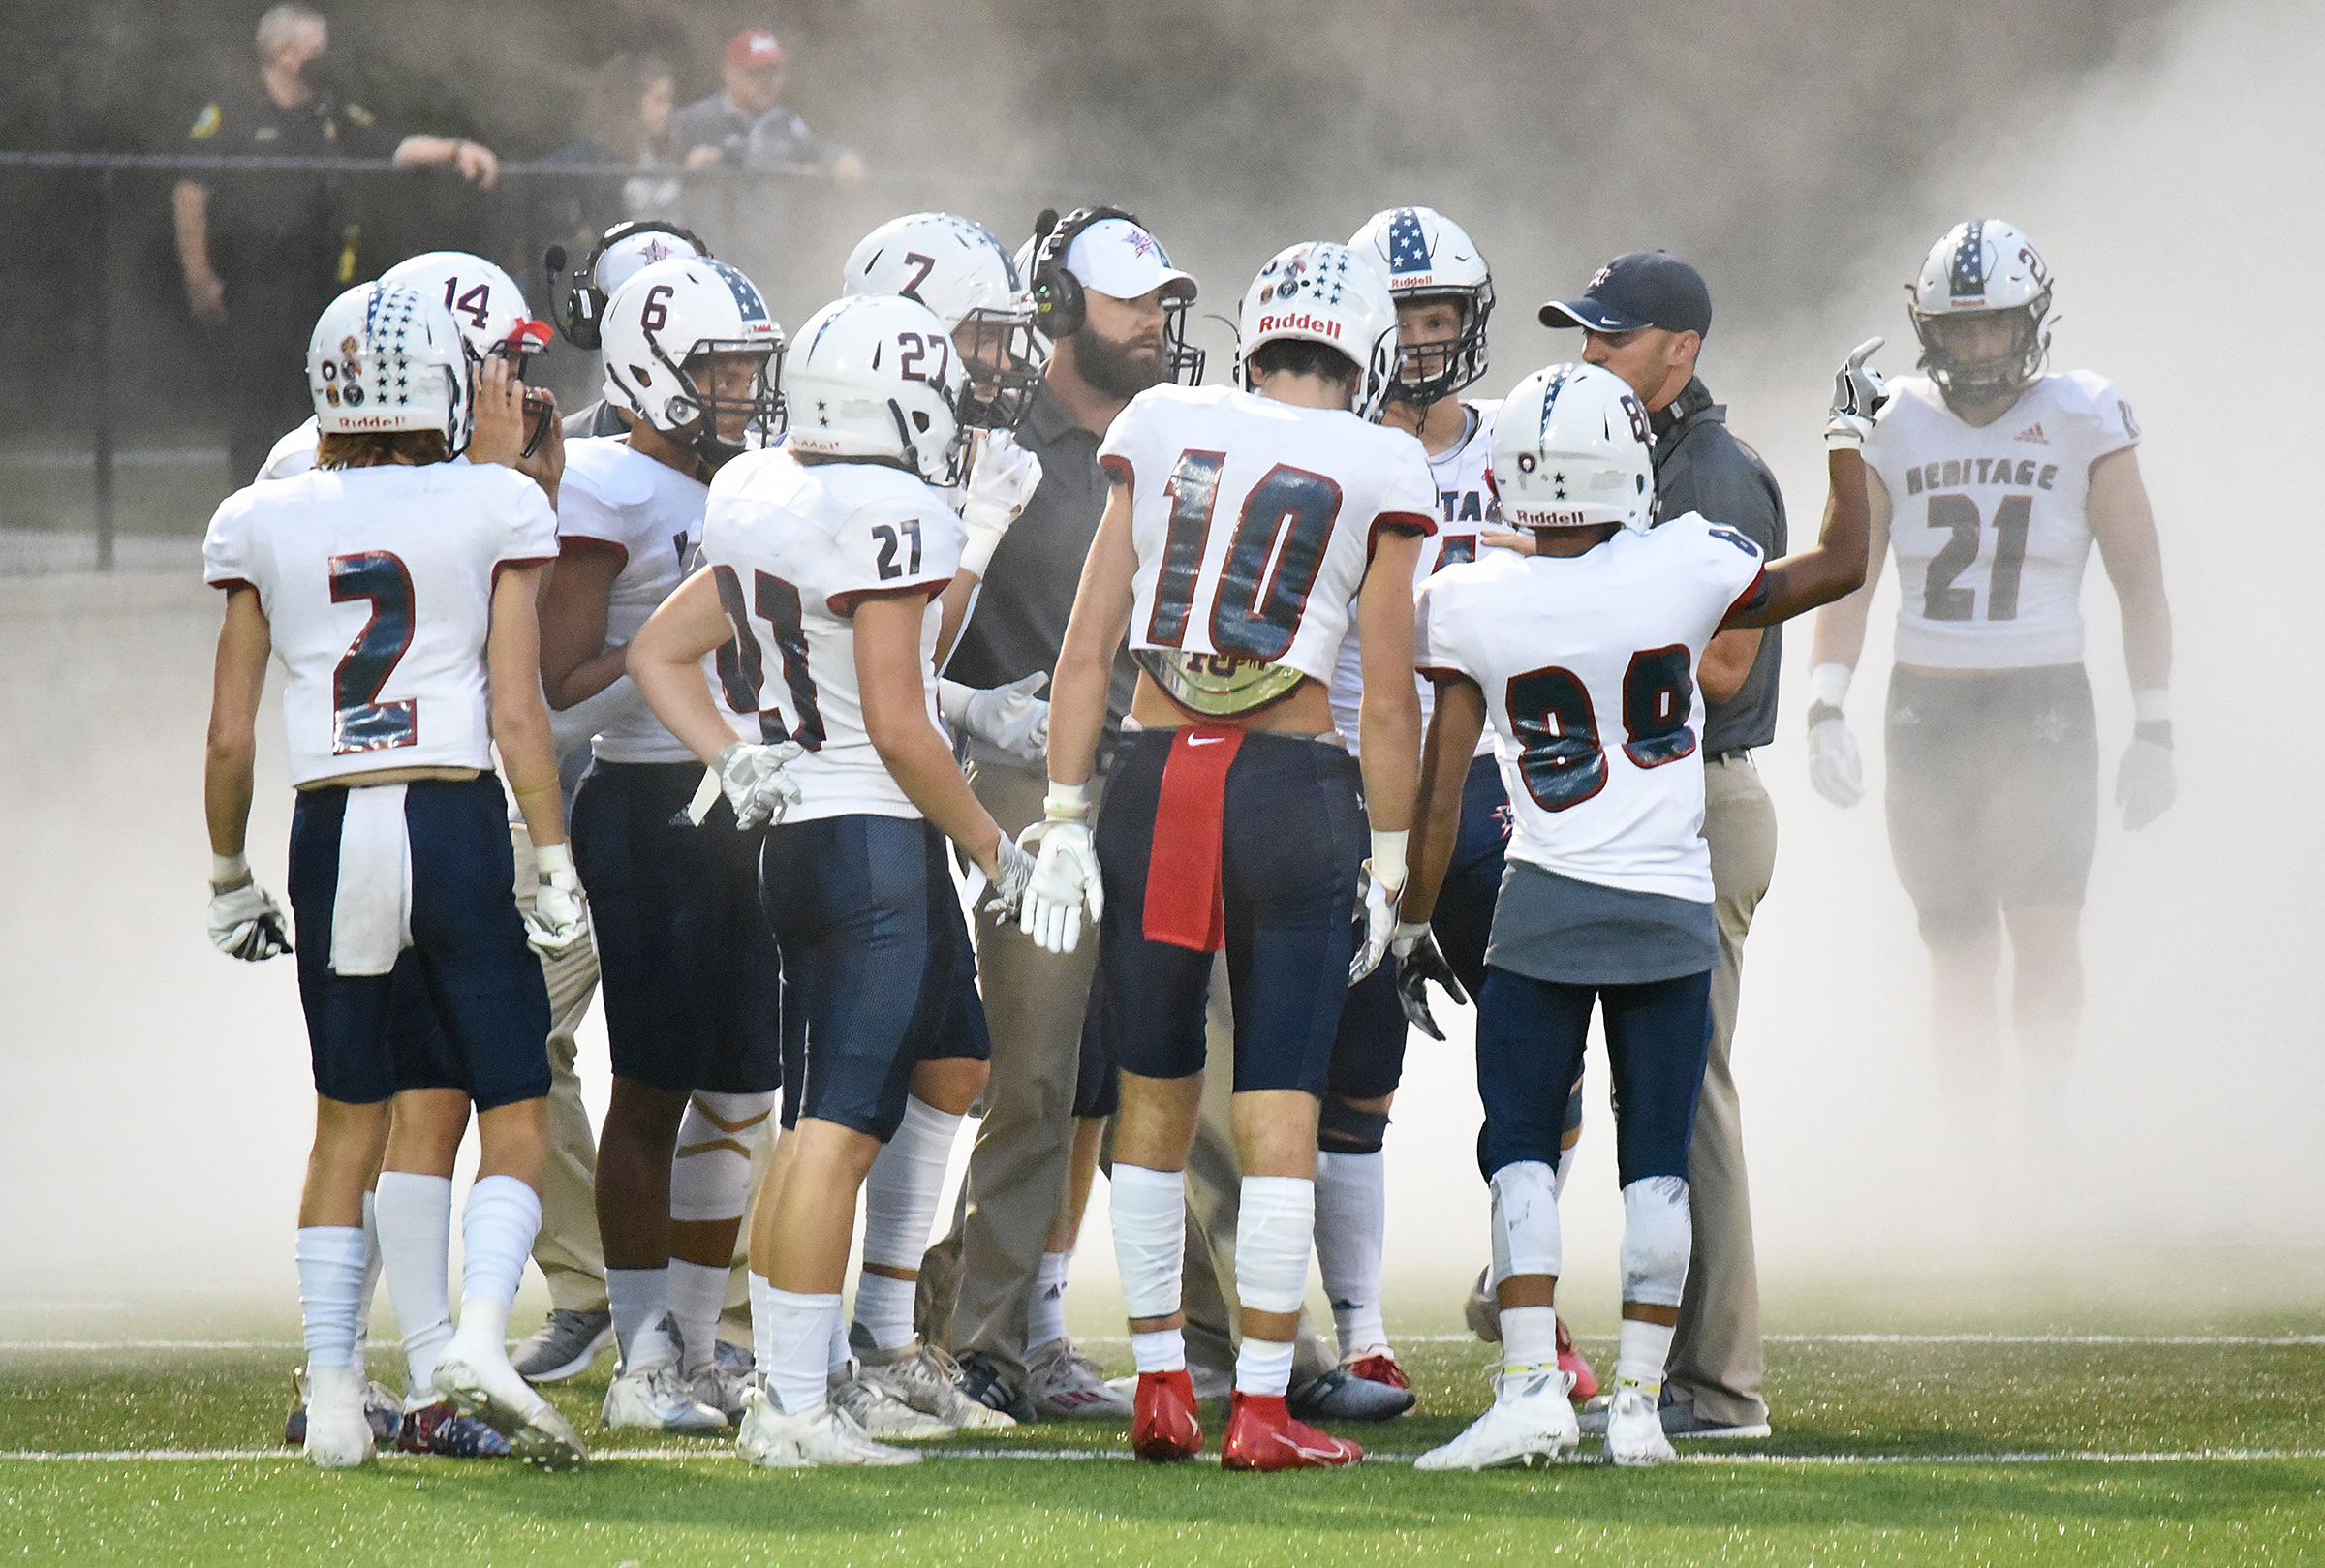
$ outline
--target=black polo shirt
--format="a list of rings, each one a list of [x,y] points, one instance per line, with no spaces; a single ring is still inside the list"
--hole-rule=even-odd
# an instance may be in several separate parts
[[[1757,453],[1726,428],[1724,406],[1716,405],[1698,378],[1653,418],[1659,516],[1675,517],[1691,511],[1746,534],[1772,562],[1788,551],[1784,504],[1775,477]],[[1769,745],[1775,735],[1782,628],[1765,628],[1752,667],[1734,698],[1707,706],[1701,744],[1705,757]]]
[[[1096,461],[1100,436],[1082,427],[1043,384],[1015,438],[1041,462],[1042,476],[1034,497],[996,550],[971,616],[961,633],[945,674],[976,689],[995,687],[1036,671],[1054,671],[1086,557],[1107,503],[1108,481]],[[1117,652],[1109,689],[1106,732],[1110,742],[1130,705],[1138,672],[1126,648]]]
[[[208,219],[212,263],[222,272],[335,266],[353,209],[334,177],[324,171],[275,170],[198,170],[191,176],[211,190]],[[386,160],[403,138],[360,107],[321,92],[289,109],[277,104],[255,75],[229,85],[202,108],[187,134],[187,151],[218,155]]]

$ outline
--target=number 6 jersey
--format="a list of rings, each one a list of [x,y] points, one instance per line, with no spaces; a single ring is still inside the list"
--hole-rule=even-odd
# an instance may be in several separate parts
[[[311,471],[292,478],[260,482],[229,497],[214,515],[204,540],[204,580],[219,588],[254,587],[267,618],[273,653],[285,668],[284,714],[290,770],[294,786],[337,776],[417,767],[492,768],[485,646],[499,568],[549,564],[557,557],[556,520],[545,495],[532,479],[503,466],[448,462]]]
[[[1576,880],[1706,904],[1713,898],[1708,852],[1701,835],[1705,789],[1698,749],[1703,717],[1693,679],[1703,650],[1734,604],[1752,590],[1763,565],[1760,549],[1743,535],[1689,512],[1642,534],[1626,528],[1578,557],[1522,556],[1502,551],[1437,572],[1422,589],[1416,609],[1415,661],[1423,675],[1465,675],[1481,689],[1516,826],[1506,854]]]
[[[872,462],[801,463],[786,449],[743,454],[721,468],[711,485],[700,549],[738,637],[718,652],[716,692],[744,733],[771,742],[790,739],[808,753],[788,768],[804,797],[785,815],[786,823],[855,814],[917,818],[921,815],[887,771],[864,728],[852,617],[864,597],[903,591],[923,597],[920,665],[924,701],[932,727],[938,723],[934,658],[942,614],[936,600],[955,573],[965,530],[936,490],[901,469]]]
[[[1384,529],[1425,536],[1437,533],[1438,492],[1423,446],[1410,435],[1370,423],[1349,412],[1302,408],[1233,388],[1163,385],[1140,393],[1112,423],[1100,448],[1099,463],[1131,491],[1136,568],[1129,647],[1164,692],[1192,712],[1224,715],[1252,711],[1289,693],[1303,676],[1328,682],[1379,534]]]
[[[2090,466],[2099,458],[2136,444],[2139,434],[2127,405],[2109,382],[2086,370],[2036,379],[2008,412],[1984,427],[1970,427],[1955,415],[1927,377],[1900,378],[1862,454],[1886,488],[1901,592],[1895,657],[1899,662],[1929,667],[1992,669],[2079,663],[2085,654],[2080,587],[2092,541],[2087,510]]]

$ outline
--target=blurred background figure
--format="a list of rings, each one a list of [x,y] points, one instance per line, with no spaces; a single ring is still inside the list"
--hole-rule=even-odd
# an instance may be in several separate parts
[[[182,179],[172,193],[177,251],[192,316],[221,338],[215,393],[227,420],[232,470],[237,485],[253,479],[276,438],[310,413],[305,362],[308,332],[325,306],[359,275],[358,228],[341,186],[327,172],[262,169],[207,182]],[[285,3],[265,11],[255,33],[259,72],[222,84],[188,130],[188,150],[200,154],[342,159],[391,159],[400,166],[454,166],[464,178],[488,190],[498,179],[498,161],[490,149],[470,140],[393,132],[356,103],[340,101],[309,78],[329,46],[326,19],[304,6]]]
[[[740,167],[820,170],[842,184],[854,185],[864,177],[865,164],[855,153],[819,137],[782,101],[788,82],[789,62],[777,38],[762,28],[746,28],[728,42],[722,58],[722,89],[677,111],[673,131],[680,156],[689,168],[718,163]]]
[[[593,77],[576,135],[547,157],[548,163],[633,166],[642,171],[634,177],[549,182],[546,191],[546,232],[584,252],[604,230],[627,219],[676,219],[682,199],[681,182],[669,171],[676,162],[672,133],[676,84],[670,69],[655,55],[625,53],[608,60]]]

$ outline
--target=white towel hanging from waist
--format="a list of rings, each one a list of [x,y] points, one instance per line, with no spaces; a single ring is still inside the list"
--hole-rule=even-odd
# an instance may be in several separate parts
[[[389,973],[402,950],[411,944],[412,866],[405,814],[406,784],[400,784],[348,788],[342,827],[329,967],[338,975],[362,976]]]

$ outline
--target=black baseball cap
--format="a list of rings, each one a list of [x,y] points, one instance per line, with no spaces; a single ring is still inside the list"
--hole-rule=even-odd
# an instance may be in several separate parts
[[[1554,328],[1580,326],[1604,332],[1625,332],[1648,326],[1708,335],[1712,313],[1708,288],[1695,268],[1660,250],[1631,252],[1618,257],[1597,270],[1580,299],[1547,302],[1538,311],[1541,324]]]

